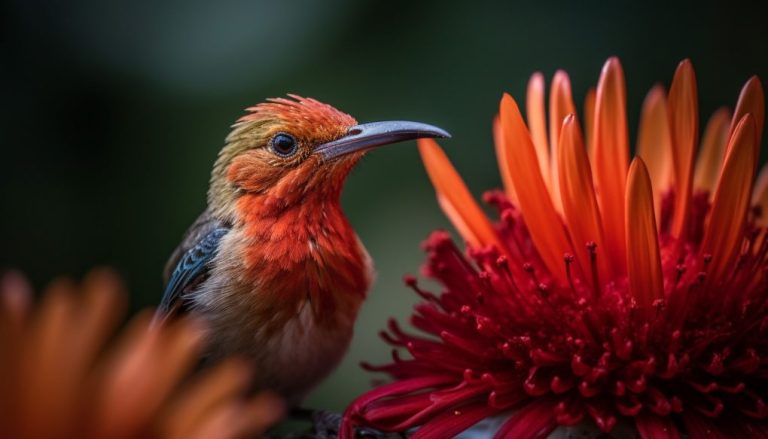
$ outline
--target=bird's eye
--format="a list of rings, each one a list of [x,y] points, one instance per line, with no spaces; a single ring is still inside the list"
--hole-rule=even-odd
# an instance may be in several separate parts
[[[283,133],[279,133],[272,138],[271,145],[273,151],[277,154],[282,157],[288,157],[296,153],[298,148],[298,144],[296,140],[293,136]]]

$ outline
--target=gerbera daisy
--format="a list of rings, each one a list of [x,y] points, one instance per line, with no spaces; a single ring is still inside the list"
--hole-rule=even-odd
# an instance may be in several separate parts
[[[534,74],[527,89],[527,126],[513,97],[504,94],[494,126],[495,144],[504,190],[487,193],[483,199],[498,210],[499,221],[489,221],[435,141],[420,141],[419,148],[441,206],[467,244],[463,253],[445,232],[434,232],[424,244],[428,257],[423,273],[443,285],[439,295],[423,290],[411,276],[405,280],[422,298],[410,320],[422,334],[405,332],[393,320],[384,338],[397,349],[392,364],[367,368],[388,373],[394,380],[361,396],[347,409],[343,434],[350,438],[354,424],[390,431],[404,431],[418,427],[413,438],[452,437],[486,418],[507,413],[496,437],[533,438],[545,437],[561,425],[590,424],[610,433],[619,424],[634,426],[642,438],[679,437],[768,437],[766,394],[768,390],[768,236],[765,226],[768,215],[768,174],[764,170],[753,189],[764,118],[764,90],[755,76],[746,83],[732,115],[720,109],[711,117],[700,143],[695,73],[689,60],[678,65],[668,94],[659,86],[651,90],[643,106],[636,157],[630,163],[624,78],[619,61],[613,57],[605,63],[596,91],[587,94],[583,135],[565,72],[557,72],[551,84],[548,131],[542,75]]]
[[[150,325],[151,314],[147,312],[136,316],[112,343],[109,338],[121,319],[124,302],[123,288],[117,277],[109,271],[99,270],[91,273],[80,287],[68,281],[56,281],[47,289],[39,306],[31,310],[31,292],[23,278],[13,274],[4,277],[0,286],[0,437],[34,439],[79,438],[108,438],[227,439],[259,434],[278,420],[282,413],[282,401],[266,393],[244,399],[242,392],[248,385],[250,366],[234,359],[228,360],[198,376],[191,376],[202,342],[202,329],[194,321],[182,320],[163,326]]]

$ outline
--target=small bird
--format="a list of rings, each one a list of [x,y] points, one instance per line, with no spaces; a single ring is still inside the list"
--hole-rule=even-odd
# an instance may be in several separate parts
[[[289,94],[289,98],[274,98],[247,109],[248,113],[235,123],[213,167],[206,210],[194,222],[167,263],[165,271],[166,285],[157,316],[160,322],[172,315],[187,313],[203,318],[208,328],[206,360],[213,361],[229,355],[241,355],[254,364],[254,389],[269,389],[284,397],[288,406],[297,406],[312,388],[335,368],[348,348],[358,310],[372,281],[372,261],[342,210],[339,199],[346,177],[365,152],[375,147],[423,137],[450,137],[444,130],[423,123],[398,121],[358,124],[353,117],[314,99]]]

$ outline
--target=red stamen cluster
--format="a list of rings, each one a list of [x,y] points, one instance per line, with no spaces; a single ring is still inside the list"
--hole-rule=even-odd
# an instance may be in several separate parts
[[[715,256],[698,252],[709,204],[708,193],[695,195],[685,239],[674,239],[669,232],[671,196],[663,203],[659,241],[664,282],[664,298],[655,301],[651,312],[642,312],[629,293],[627,277],[600,279],[596,263],[602,252],[594,243],[584,243],[592,256],[591,270],[577,270],[573,255],[563,254],[569,281],[564,285],[552,276],[540,258],[518,209],[499,191],[485,195],[485,200],[498,208],[501,220],[495,227],[508,253],[502,256],[496,248],[469,248],[464,256],[446,232],[434,232],[423,245],[428,253],[425,275],[438,281],[445,289],[438,295],[422,290],[412,276],[405,281],[425,300],[416,306],[410,323],[425,335],[404,332],[394,320],[383,337],[390,345],[407,350],[412,358],[402,358],[396,349],[390,364],[365,368],[388,373],[395,380],[360,397],[346,410],[344,435],[350,438],[352,425],[361,424],[388,431],[403,431],[419,426],[414,437],[452,437],[491,415],[511,413],[496,436],[518,438],[545,437],[560,425],[573,425],[587,420],[608,433],[620,422],[634,423],[642,437],[676,437],[680,430],[692,437],[768,437],[766,397],[768,390],[768,281],[766,277],[768,244],[765,230],[749,223],[741,252],[725,281],[713,285],[707,282],[707,268]]]

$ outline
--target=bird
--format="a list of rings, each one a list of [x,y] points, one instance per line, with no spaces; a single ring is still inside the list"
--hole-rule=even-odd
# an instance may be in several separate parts
[[[338,365],[348,348],[359,309],[374,279],[371,259],[341,208],[340,197],[346,178],[365,153],[377,147],[420,138],[449,138],[447,131],[428,124],[406,121],[389,121],[360,124],[351,116],[315,99],[290,94],[286,97],[272,98],[246,109],[246,114],[235,122],[213,166],[207,198],[207,207],[191,226],[169,259],[164,271],[165,288],[154,320],[162,322],[176,316],[191,315],[201,320],[206,328],[205,363],[212,363],[232,355],[243,357],[253,365],[253,390],[268,390],[282,396],[288,407],[297,407],[310,391]]]

